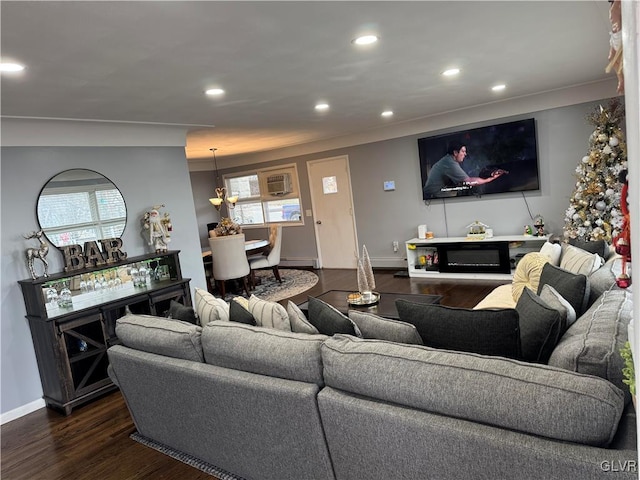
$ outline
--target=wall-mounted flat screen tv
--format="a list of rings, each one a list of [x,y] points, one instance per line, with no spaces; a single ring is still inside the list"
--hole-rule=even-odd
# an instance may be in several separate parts
[[[539,176],[536,131],[534,118],[511,122],[476,128],[418,139],[419,154],[424,200],[453,197],[476,196],[498,193],[539,190]]]

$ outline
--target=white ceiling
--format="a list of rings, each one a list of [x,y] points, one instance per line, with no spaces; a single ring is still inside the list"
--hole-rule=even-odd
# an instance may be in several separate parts
[[[24,62],[27,70],[17,75],[2,74],[1,113],[7,117],[74,119],[180,125],[188,129],[187,158],[210,158],[209,148],[216,146],[218,158],[307,143],[384,128],[438,114],[517,97],[602,81],[611,76],[604,73],[608,48],[608,2],[604,0],[562,1],[446,1],[288,2],[256,1],[30,2],[1,1],[1,59]],[[360,49],[350,42],[361,33],[376,33],[380,38],[379,44]],[[463,69],[458,78],[444,78],[439,73],[452,65]],[[217,85],[227,92],[220,98],[207,97],[203,91]],[[332,105],[329,111],[321,115],[312,107],[320,100]],[[508,88],[500,94],[491,91],[490,86],[504,82]],[[379,115],[386,108],[396,112],[390,120]]]

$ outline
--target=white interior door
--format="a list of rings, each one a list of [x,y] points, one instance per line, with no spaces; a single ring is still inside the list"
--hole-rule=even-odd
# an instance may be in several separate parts
[[[348,161],[348,156],[342,156],[307,162],[312,202],[313,215],[320,267],[327,268],[356,268],[356,258],[358,247]]]

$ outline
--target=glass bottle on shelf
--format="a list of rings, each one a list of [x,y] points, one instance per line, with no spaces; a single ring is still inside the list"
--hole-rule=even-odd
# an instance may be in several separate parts
[[[72,295],[68,282],[65,281],[59,294],[57,302],[60,308],[68,308],[72,307]]]
[[[52,307],[57,306],[58,297],[58,293],[56,289],[53,285],[50,285],[46,290],[46,300],[47,306]]]
[[[102,274],[100,278],[101,288],[103,292],[109,291],[108,290],[108,283],[106,279],[104,274]]]
[[[147,283],[148,269],[147,269],[145,264],[141,263],[138,269],[139,279],[138,286],[142,287],[146,287]]]
[[[134,287],[137,287],[138,285],[139,272],[136,264],[133,264],[130,269],[130,274],[133,284]]]
[[[120,277],[120,272],[118,268],[117,267],[114,271],[114,289],[118,289],[121,288],[122,284],[122,281]]]
[[[91,293],[95,292],[95,284],[93,279],[88,273],[87,276],[86,285],[87,289],[87,293]]]
[[[102,293],[102,285],[99,279],[94,275],[93,280],[94,289],[97,295],[98,294]]]

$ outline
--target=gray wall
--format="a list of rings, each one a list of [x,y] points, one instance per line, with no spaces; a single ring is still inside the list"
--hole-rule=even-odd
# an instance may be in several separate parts
[[[179,250],[183,275],[192,279],[191,287],[206,285],[198,237],[198,229],[184,147],[2,147],[1,155],[2,273],[0,291],[1,297],[1,413],[5,413],[42,400],[42,391],[22,295],[17,280],[30,278],[24,258],[24,249],[34,245],[34,241],[22,239],[22,235],[37,228],[36,201],[41,188],[52,176],[64,170],[74,168],[88,168],[99,172],[110,178],[121,191],[126,202],[128,219],[123,237],[124,249],[131,256],[142,255],[150,250],[140,235],[140,217],[154,204],[166,204],[165,210],[171,214],[173,226],[171,249]],[[52,274],[63,270],[62,254],[51,248],[48,257]]]
[[[490,195],[479,198],[468,198],[436,200],[427,205],[422,200],[417,139],[423,136],[454,131],[460,128],[474,127],[531,117],[536,118],[541,190],[523,193],[532,215],[542,214],[545,219],[547,232],[561,233],[564,223],[564,216],[575,182],[574,171],[579,161],[588,151],[588,138],[593,129],[585,118],[598,105],[609,100],[603,100],[482,121],[393,139],[276,160],[268,164],[297,163],[304,210],[311,208],[306,161],[347,154],[349,160],[359,245],[366,244],[374,266],[402,267],[406,266],[403,242],[417,236],[417,225],[425,223],[438,237],[466,235],[466,226],[477,219],[490,225],[496,235],[522,234],[525,225],[533,223],[522,193]],[[282,258],[296,260],[307,259],[308,265],[317,257],[313,218],[305,217],[305,225],[301,227],[287,227],[283,236]],[[203,172],[191,172],[196,206],[199,197],[212,194],[213,186],[194,183],[194,176]],[[265,166],[255,164],[221,170],[221,174],[248,170]],[[395,180],[396,191],[383,191],[384,180]],[[264,235],[264,230],[257,232],[247,229],[247,237]],[[400,241],[400,251],[394,254],[392,247],[392,241]],[[205,220],[198,213],[198,221],[201,226]],[[236,161],[243,164],[241,156]]]

